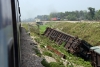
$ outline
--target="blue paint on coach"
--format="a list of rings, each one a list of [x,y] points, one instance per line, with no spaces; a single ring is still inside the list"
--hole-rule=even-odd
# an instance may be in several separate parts
[[[2,27],[2,15],[1,6],[2,8],[1,4],[1,0],[0,1],[0,30]]]
[[[12,40],[13,42],[13,33],[12,20],[12,15],[11,4],[11,0],[0,0],[0,67],[8,67],[9,65],[9,61],[8,63],[9,57],[9,47],[11,43]]]
[[[8,12],[5,12],[6,10],[1,10],[2,8],[3,7],[1,3],[2,3],[2,0],[0,0],[0,29],[5,28],[7,25],[11,25],[12,24],[12,21],[9,19],[9,13]],[[5,15],[2,13],[5,12]],[[8,17],[5,17],[5,16],[8,16]],[[11,12],[10,15],[11,15]],[[10,17],[10,18],[12,18]],[[6,8],[6,7],[5,7]],[[4,17],[5,17],[5,18]]]
[[[18,0],[0,0],[0,67],[20,67],[20,49],[19,51],[20,47],[20,30],[19,32],[20,25],[20,21],[19,23],[20,18],[19,5],[18,6],[19,2]]]

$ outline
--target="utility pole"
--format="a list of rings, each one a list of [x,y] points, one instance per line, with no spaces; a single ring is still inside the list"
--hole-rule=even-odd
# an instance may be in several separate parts
[[[40,31],[39,28],[40,30],[40,25],[38,24],[37,23],[38,29],[38,35],[40,35]]]
[[[30,26],[28,22],[28,33],[30,36]]]

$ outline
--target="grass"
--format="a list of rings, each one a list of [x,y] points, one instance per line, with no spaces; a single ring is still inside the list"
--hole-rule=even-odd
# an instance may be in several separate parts
[[[56,62],[52,62],[48,63],[44,58],[41,62],[42,65],[46,67],[65,67],[62,63]]]
[[[42,55],[38,49],[34,48],[33,49],[35,52],[37,56],[41,57],[41,55]]]
[[[50,67],[49,63],[48,63],[44,58],[41,62],[42,65],[46,67]]]
[[[36,35],[38,34],[34,33],[34,30],[31,30],[31,36],[35,36],[36,38],[35,37],[36,42],[40,43],[38,44],[42,46],[39,47],[42,47],[43,50],[47,52],[46,53],[45,55],[49,55],[50,57],[50,55],[46,49],[43,47],[49,45],[58,50],[64,54],[66,55],[66,60],[72,64],[74,65],[67,64],[67,66],[65,67],[76,67],[80,66],[87,67],[92,67],[89,61],[84,61],[82,58],[78,57],[75,56],[65,51],[67,50],[63,47],[64,42],[62,45],[62,46],[58,46],[57,44],[50,40],[46,37],[41,35]],[[61,62],[61,58],[52,52],[52,57],[55,58],[57,62],[56,63],[52,62],[51,64],[49,63],[48,65],[47,61],[46,63],[44,59],[41,63],[46,67],[56,67],[57,64],[57,67],[64,67],[64,65],[58,62]],[[38,51],[36,50],[35,51],[38,55]],[[58,28],[60,28],[59,26]],[[27,26],[26,25],[26,27],[27,27]],[[75,61],[76,60],[78,61]]]
[[[27,26],[29,25],[25,23],[22,24],[22,25],[28,32],[30,27],[30,31],[33,32],[43,34],[46,29],[48,26],[49,25],[39,25],[39,27],[36,25]]]
[[[49,63],[50,67],[65,67],[62,63],[56,62],[51,62]]]
[[[63,47],[63,43],[62,46],[58,46],[58,45],[47,38],[43,36],[40,35],[38,39],[37,37],[36,40],[40,42],[38,43],[45,46],[49,45],[58,50],[62,53],[66,55],[66,60],[67,60],[72,63],[76,65],[77,66],[73,66],[75,67],[79,66],[77,65],[87,67],[92,67],[89,61],[85,61],[79,57],[77,57],[65,51],[67,50]],[[52,57],[53,57],[59,62],[60,62],[61,58],[52,52],[53,53]],[[44,50],[45,51],[48,51],[46,50],[45,49],[44,47]],[[47,55],[47,54],[46,53],[46,55]],[[48,56],[49,56],[49,55],[48,54]],[[78,61],[75,61],[76,60]]]
[[[48,26],[46,25],[40,25],[40,34],[43,34],[46,29]]]
[[[44,51],[43,54],[48,56],[52,57],[52,54],[50,52],[46,51]]]
[[[42,44],[42,45],[39,46],[42,48],[42,49],[46,47]]]
[[[54,27],[52,22],[51,21],[52,25],[52,27],[56,29],[58,29],[64,32],[65,33],[75,36],[79,36],[78,37],[85,40],[89,43],[94,46],[100,45],[100,23],[78,23],[80,22],[75,23],[71,23],[65,22],[66,23],[62,22],[64,23],[60,22],[59,23],[55,22],[57,23],[56,26],[54,22]],[[48,27],[50,23],[47,23]]]
[[[25,28],[27,32],[28,30],[28,24],[25,23],[20,25]]]

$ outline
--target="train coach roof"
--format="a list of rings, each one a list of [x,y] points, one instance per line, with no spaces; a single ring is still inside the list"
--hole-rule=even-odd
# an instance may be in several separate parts
[[[96,47],[92,47],[89,49],[94,50],[94,52],[98,53],[99,55],[100,53],[100,46],[94,46]]]
[[[100,55],[100,49],[95,49],[97,50],[93,50],[96,52]]]

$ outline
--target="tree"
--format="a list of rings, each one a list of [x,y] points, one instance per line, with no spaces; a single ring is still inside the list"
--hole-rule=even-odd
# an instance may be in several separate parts
[[[95,16],[95,20],[100,20],[100,10],[98,10],[97,12],[96,10]]]
[[[50,18],[52,18],[57,17],[57,13],[56,12],[52,12],[51,14],[50,12]]]
[[[84,10],[83,12],[83,10],[79,11],[72,11],[58,12],[52,12],[48,15],[39,15],[35,18],[37,18],[44,21],[46,20],[48,20],[46,21],[51,20],[51,18],[56,18],[54,17],[59,18],[62,20],[68,20],[72,21],[81,20],[100,20],[100,10],[95,10],[95,8],[89,7],[88,9],[89,11]]]
[[[88,16],[89,15],[88,19],[89,18],[91,20],[93,20],[95,15],[95,8],[90,7],[88,8],[89,12]]]
[[[77,19],[77,17],[75,15],[71,14],[69,14],[66,18],[71,21],[76,21]]]

